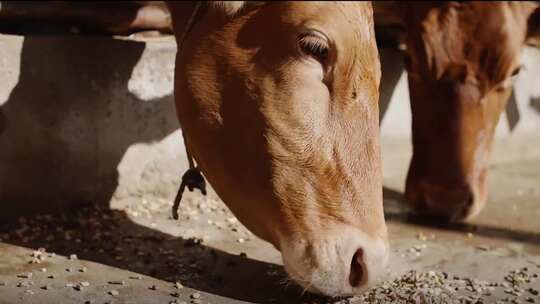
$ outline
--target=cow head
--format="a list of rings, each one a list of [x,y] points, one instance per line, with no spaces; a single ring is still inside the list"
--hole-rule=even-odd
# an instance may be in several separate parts
[[[242,223],[258,236],[270,242],[281,251],[285,267],[291,278],[308,290],[329,295],[351,294],[362,290],[380,276],[387,258],[387,235],[382,205],[381,164],[378,134],[378,88],[380,77],[380,66],[373,28],[372,11],[370,3],[296,2],[270,2],[253,4],[226,3],[221,5],[210,5],[183,45],[177,57],[175,92],[178,116],[190,150],[214,189]],[[184,30],[174,18],[181,9],[181,4],[171,5],[176,34]]]
[[[413,122],[413,153],[406,184],[406,198],[415,210],[421,213],[438,216],[450,220],[465,220],[477,214],[486,202],[486,175],[492,140],[497,123],[511,93],[513,81],[521,69],[520,55],[523,45],[537,32],[538,10],[536,4],[521,2],[456,2],[426,3],[408,4],[404,21],[407,27],[406,57]]]

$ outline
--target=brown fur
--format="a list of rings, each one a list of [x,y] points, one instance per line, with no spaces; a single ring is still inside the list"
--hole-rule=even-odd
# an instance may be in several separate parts
[[[258,236],[270,242],[282,252],[286,269],[295,281],[310,290],[331,295],[351,294],[376,281],[386,261],[386,228],[383,215],[380,152],[378,136],[378,88],[380,77],[380,65],[374,37],[371,7],[369,3],[299,2],[270,2],[263,4],[245,7],[231,15],[210,7],[194,28],[177,57],[175,92],[178,116],[190,150],[214,189],[242,223]],[[297,39],[309,28],[316,28],[329,38],[329,57],[325,65],[299,52]],[[361,249],[364,279],[361,286],[350,286],[349,279],[353,255]],[[183,32],[182,16],[188,15],[177,5],[171,5],[176,34]]]
[[[485,204],[487,192],[486,185],[487,167],[494,130],[511,92],[511,78],[520,65],[520,51],[535,30],[527,26],[533,22],[529,19],[537,6],[530,3],[518,2],[425,2],[408,4],[404,22],[407,26],[407,64],[413,121],[413,154],[406,185],[406,197],[411,206],[419,212],[440,216],[452,220],[463,220],[476,215]]]

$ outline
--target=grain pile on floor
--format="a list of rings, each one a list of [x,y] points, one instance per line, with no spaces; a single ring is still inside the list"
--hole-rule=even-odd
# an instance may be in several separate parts
[[[512,272],[505,277],[505,282],[501,283],[481,281],[469,278],[449,277],[447,273],[435,272],[419,273],[411,271],[401,277],[390,282],[386,282],[360,297],[347,301],[351,303],[463,303],[492,303],[484,299],[502,291],[508,295],[496,303],[519,303],[524,301],[534,303],[540,300],[537,289],[528,286],[534,284],[538,277],[538,273],[530,274],[528,267]],[[540,273],[540,264],[538,269]]]

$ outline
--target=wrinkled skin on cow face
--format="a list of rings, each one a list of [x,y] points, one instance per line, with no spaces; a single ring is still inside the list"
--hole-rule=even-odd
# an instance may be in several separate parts
[[[486,183],[487,169],[495,127],[511,93],[513,80],[520,70],[520,53],[530,33],[535,32],[530,26],[538,12],[535,4],[519,2],[467,2],[461,3],[444,2],[440,3],[416,3],[407,5],[405,21],[408,34],[406,64],[408,73],[413,123],[413,153],[406,184],[406,200],[419,213],[436,216],[453,221],[466,220],[478,214],[485,204],[487,194]]]
[[[210,8],[193,29],[177,57],[175,94],[178,116],[190,150],[214,189],[243,224],[259,237],[272,243],[282,254],[285,267],[292,279],[308,290],[328,295],[345,295],[362,291],[378,279],[387,261],[387,235],[382,205],[381,162],[378,135],[378,89],[380,77],[380,65],[374,35],[371,4],[367,3],[273,2],[267,4],[247,6],[232,16]],[[171,4],[177,39],[184,28],[174,18],[180,18],[181,8]]]

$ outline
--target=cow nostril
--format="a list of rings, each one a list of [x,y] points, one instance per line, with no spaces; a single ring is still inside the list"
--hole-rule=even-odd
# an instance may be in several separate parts
[[[351,261],[350,270],[349,281],[352,287],[358,287],[362,286],[365,281],[366,272],[365,267],[363,260],[363,249],[358,249],[353,256]]]
[[[456,222],[461,221],[467,217],[471,210],[473,206],[474,202],[474,195],[470,192],[468,192],[462,204],[455,214],[452,219],[453,222]]]
[[[467,196],[465,205],[467,208],[471,208],[473,206],[474,202],[474,196],[470,191],[469,194]]]

